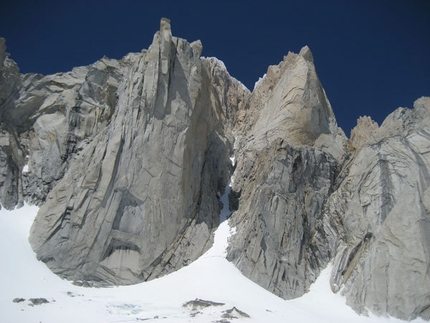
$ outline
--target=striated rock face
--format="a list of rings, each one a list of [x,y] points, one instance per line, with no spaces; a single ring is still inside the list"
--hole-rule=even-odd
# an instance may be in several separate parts
[[[243,127],[239,127],[237,132],[246,134],[248,142],[247,146],[259,151],[278,138],[284,139],[290,144],[296,146],[315,146],[329,153],[337,158],[343,153],[346,142],[346,138],[342,130],[338,127],[330,104],[316,73],[312,55],[308,47],[304,47],[299,54],[289,53],[279,65],[269,67],[265,77],[260,80],[253,91],[249,111],[245,117],[246,123]]]
[[[21,182],[20,165],[23,164],[23,157],[21,148],[12,127],[10,131],[0,126],[0,199],[1,205],[7,209],[12,209],[17,205],[22,205],[22,199],[20,199],[20,192],[22,187]]]
[[[69,279],[102,282],[112,284],[130,284],[158,277],[188,264],[209,248],[212,242],[212,231],[219,223],[219,210],[218,191],[226,185],[230,173],[229,158],[234,138],[227,118],[246,106],[249,93],[239,82],[230,77],[223,64],[215,59],[200,58],[202,47],[200,41],[192,43],[172,36],[169,21],[164,19],[149,49],[136,54],[130,54],[119,61],[105,58],[88,67],[76,68],[71,72],[49,76],[27,75],[22,77],[25,88],[7,117],[19,129],[23,147],[29,155],[28,170],[23,176],[23,194],[28,202],[42,204],[30,234],[30,242],[37,254],[54,272]],[[28,118],[18,118],[25,113],[31,114]]]
[[[344,285],[343,293],[347,296],[348,304],[360,312],[370,309],[374,313],[382,314],[386,313],[407,320],[420,316],[426,319],[430,319],[430,276],[428,271],[430,244],[429,186],[430,182],[430,98],[421,98],[415,102],[414,109],[398,109],[389,116],[375,134],[375,138],[359,150],[349,166],[348,175],[334,194],[330,196],[327,218],[332,218],[331,222],[337,233],[335,249],[337,253],[332,274],[332,290],[337,291]]]
[[[9,53],[6,52],[6,42],[4,38],[0,38],[0,96],[1,118],[2,123],[6,121],[4,115],[8,110],[13,109],[15,100],[18,96],[17,93],[21,86],[21,81],[18,68],[16,64],[13,60],[9,59]]]
[[[21,97],[23,102],[21,109],[35,112],[26,120],[28,124],[25,128],[31,127],[23,136],[31,157],[28,164],[29,172],[24,174],[23,189],[27,201],[37,204],[43,203],[51,190],[63,177],[70,165],[72,156],[86,144],[82,141],[91,139],[106,127],[114,110],[116,102],[116,93],[123,71],[126,67],[126,62],[119,62],[105,58],[88,67],[76,68],[71,72],[49,76],[26,80],[29,84]]]
[[[227,183],[229,175],[228,163],[233,138],[229,129],[222,126],[225,112],[237,109],[228,102],[220,102],[219,98],[228,95],[228,85],[221,94],[212,84],[223,80],[211,71],[217,71],[216,63],[200,58],[202,47],[200,42],[191,43],[172,36],[168,20],[162,20],[161,27],[148,51],[127,56],[121,62],[111,61],[108,66],[103,60],[90,69],[86,77],[89,82],[84,90],[89,99],[94,97],[110,108],[88,116],[89,107],[78,108],[77,113],[84,112],[85,116],[77,121],[82,125],[81,137],[92,136],[92,140],[76,147],[78,151],[72,158],[69,169],[57,186],[51,191],[32,228],[30,242],[40,258],[55,272],[75,280],[92,280],[120,284],[129,284],[158,277],[184,266],[199,256],[210,247],[212,240],[211,232],[218,224],[219,204],[216,193]],[[106,91],[101,85],[110,85],[113,89]],[[106,72],[111,65],[114,73]],[[96,122],[102,117],[107,122]]]
[[[20,199],[21,177],[21,169],[24,163],[22,150],[17,137],[17,133],[15,125],[9,121],[7,116],[9,111],[15,108],[15,100],[19,97],[18,93],[21,86],[21,81],[18,68],[15,62],[7,57],[10,55],[6,52],[5,38],[0,38],[0,202],[2,206],[8,209],[12,209],[18,204],[22,204],[22,199]]]
[[[289,299],[301,296],[306,292],[332,257],[331,251],[325,238],[321,238],[321,233],[324,233],[322,223],[322,210],[332,190],[337,169],[337,161],[330,155],[312,147],[294,148],[280,138],[262,151],[252,152],[255,159],[248,169],[241,166],[236,170],[235,175],[245,172],[246,180],[240,191],[239,208],[231,218],[232,224],[236,226],[237,233],[232,237],[228,257],[247,277],[279,296]]]
[[[349,141],[337,125],[331,106],[316,73],[311,51],[305,46],[299,54],[289,53],[277,66],[270,66],[251,94],[241,83],[230,76],[223,63],[215,58],[201,58],[202,44],[172,37],[169,19],[163,19],[149,49],[127,55],[120,60],[104,58],[89,66],[75,68],[71,72],[45,76],[34,74],[21,75],[16,64],[8,58],[4,39],[0,39],[0,206],[12,209],[25,201],[40,205],[39,213],[32,227],[29,240],[38,257],[56,273],[70,280],[104,284],[131,284],[159,277],[187,265],[205,252],[212,243],[212,233],[219,223],[219,197],[233,172],[230,201],[233,208],[229,223],[237,229],[230,241],[227,257],[249,278],[279,296],[288,299],[303,295],[330,261],[333,265],[331,281],[332,291],[346,294],[347,302],[359,313],[371,312],[410,320],[418,316],[430,320],[430,190],[430,97],[416,100],[413,109],[400,108],[389,115],[380,127],[369,117],[359,118]],[[229,160],[233,154],[236,160],[233,166]]]
[[[329,195],[333,189],[339,163],[337,159],[343,154],[347,139],[336,123],[331,107],[317,76],[310,50],[305,46],[298,55],[290,52],[278,66],[270,66],[266,75],[256,86],[251,97],[250,108],[244,116],[245,123],[237,125],[237,133],[241,138],[235,153],[237,160],[233,189],[239,196],[238,209],[233,215],[231,221],[236,227],[237,233],[231,240],[228,257],[245,275],[265,288],[284,298],[294,298],[303,295],[329,261],[332,255],[325,238],[318,233],[323,231],[322,222],[322,211]]]

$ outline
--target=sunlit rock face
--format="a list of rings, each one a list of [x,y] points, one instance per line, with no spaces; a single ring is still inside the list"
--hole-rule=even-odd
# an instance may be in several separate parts
[[[22,193],[27,201],[42,205],[31,231],[30,241],[39,258],[58,274],[69,279],[100,282],[112,284],[130,284],[158,277],[186,265],[198,257],[212,245],[212,230],[218,225],[220,205],[217,195],[220,189],[225,187],[230,173],[230,154],[234,137],[226,118],[247,104],[249,91],[229,75],[221,61],[200,57],[202,49],[200,41],[192,43],[172,36],[169,21],[164,18],[150,48],[139,53],[132,53],[119,60],[105,58],[87,67],[76,68],[72,72],[47,76],[29,75],[21,77],[25,87],[8,114],[11,124],[22,128],[20,135],[28,160],[28,170],[22,176]],[[28,119],[18,120],[19,111],[32,111]]]
[[[364,145],[371,139],[373,134],[377,131],[379,127],[377,123],[367,116],[357,118],[357,124],[351,131],[351,136],[350,141],[352,146],[356,149],[360,148]]]
[[[301,296],[308,291],[311,284],[318,276],[321,270],[326,266],[332,255],[326,239],[320,239],[323,232],[322,213],[328,197],[333,189],[338,163],[332,156],[312,147],[294,147],[279,139],[263,150],[250,152],[242,158],[250,158],[246,166],[240,163],[235,173],[235,179],[241,175],[243,176],[243,184],[240,188],[239,208],[233,215],[231,221],[236,227],[237,232],[231,240],[228,257],[245,275],[265,288],[284,298],[290,299]],[[234,189],[239,189],[235,184]]]
[[[56,273],[68,279],[98,285],[131,284],[156,278],[186,266],[205,252],[213,243],[212,231],[219,225],[220,197],[231,176],[232,191],[229,198],[232,211],[229,221],[236,233],[231,237],[227,258],[252,280],[277,295],[289,299],[303,295],[329,262],[333,263],[331,290],[345,294],[349,305],[357,311],[412,319],[419,316],[430,320],[430,280],[428,266],[430,262],[430,156],[430,97],[416,100],[413,109],[400,108],[389,115],[380,127],[368,117],[360,118],[349,140],[338,126],[329,101],[317,75],[310,49],[305,46],[299,54],[289,53],[279,65],[270,66],[265,76],[257,82],[252,93],[230,75],[222,62],[214,58],[201,57],[202,45],[200,41],[191,42],[172,36],[169,19],[163,19],[151,46],[139,53],[131,53],[119,60],[105,57],[91,65],[52,75],[20,74],[17,65],[8,57],[4,40],[0,39],[0,198],[2,207],[12,209],[25,201],[41,206],[30,233],[30,242],[38,257]]]
[[[233,215],[231,220],[237,228],[237,233],[231,241],[228,258],[248,277],[281,297],[290,299],[303,295],[331,258],[332,254],[326,239],[322,237],[323,226],[321,222],[324,208],[328,197],[333,190],[341,159],[345,153],[347,139],[337,124],[331,107],[316,73],[311,52],[306,46],[299,54],[289,53],[279,65],[269,67],[265,77],[257,83],[251,97],[250,108],[244,116],[245,125],[238,124],[236,132],[240,137],[236,152],[237,164],[234,176],[233,190],[240,193],[238,209]]]
[[[304,47],[299,54],[289,53],[279,65],[269,66],[266,74],[256,85],[253,91],[249,110],[245,117],[247,123],[242,127],[238,126],[237,132],[247,137],[247,146],[253,149],[260,150],[278,138],[282,138],[292,146],[313,146],[321,149],[337,158],[343,154],[347,139],[342,131],[337,125],[333,111],[316,73],[312,53],[308,47]]]
[[[370,140],[357,151],[346,169],[348,173],[337,191],[330,196],[326,218],[332,225],[336,234],[334,267],[331,282],[333,291],[337,291],[344,286],[343,293],[347,296],[348,304],[360,312],[364,312],[368,309],[379,314],[387,313],[400,318],[409,320],[418,316],[429,319],[430,289],[430,275],[428,269],[430,257],[430,210],[429,206],[430,190],[430,98],[421,98],[415,102],[413,110],[400,108],[389,115]]]

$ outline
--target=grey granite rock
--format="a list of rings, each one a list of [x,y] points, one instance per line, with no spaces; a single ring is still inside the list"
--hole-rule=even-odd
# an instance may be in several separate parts
[[[265,288],[284,298],[299,297],[308,291],[310,285],[318,276],[321,269],[325,267],[332,256],[321,222],[323,217],[322,211],[333,188],[339,162],[345,153],[347,139],[336,123],[332,109],[317,76],[309,48],[304,47],[299,54],[289,53],[278,66],[270,66],[264,78],[257,83],[252,95],[249,109],[243,113],[243,121],[236,124],[235,130],[238,135],[238,141],[235,153],[237,164],[234,174],[233,192],[240,196],[237,202],[237,210],[231,218],[231,223],[236,227],[237,233],[233,236],[229,249],[228,257],[245,275]]]
[[[96,134],[106,127],[115,108],[118,84],[128,64],[125,60],[118,61],[105,58],[88,67],[75,68],[72,72],[43,77],[37,80],[29,81],[28,89],[23,95],[20,101],[19,109],[35,111],[27,121],[30,130],[25,133],[25,139],[30,152],[29,167],[29,172],[24,174],[24,193],[27,201],[31,203],[40,204],[44,202],[48,193],[64,175],[70,164],[71,159],[85,144],[84,140],[90,140]],[[33,106],[30,110],[27,106],[29,101]]]
[[[173,37],[169,20],[163,19],[149,49],[127,55],[119,60],[104,58],[91,65],[52,75],[20,74],[17,66],[8,56],[4,40],[0,38],[0,204],[9,210],[25,201],[42,206],[30,232],[30,242],[37,254],[55,273],[84,285],[130,284],[159,277],[187,265],[205,252],[212,243],[212,232],[219,225],[220,195],[234,170],[230,203],[233,213],[230,220],[237,232],[230,241],[228,257],[246,276],[281,297],[292,298],[303,295],[330,261],[333,265],[331,280],[332,291],[346,294],[348,303],[359,313],[371,312],[410,320],[418,316],[430,320],[430,278],[428,268],[430,261],[430,97],[416,100],[413,109],[400,108],[389,115],[379,128],[370,118],[360,118],[349,142],[337,124],[330,104],[316,73],[311,51],[306,46],[297,54],[289,53],[279,65],[271,66],[252,92],[231,76],[220,60],[201,57],[203,44]],[[235,165],[228,159],[234,153]]]
[[[285,140],[292,146],[312,146],[320,148],[338,158],[344,153],[347,139],[342,130],[337,125],[332,108],[317,75],[309,47],[304,47],[299,54],[289,53],[277,66],[269,66],[266,74],[257,84],[253,91],[249,109],[243,118],[244,122],[237,125],[236,132],[240,135],[246,135],[247,147],[259,150],[269,145],[279,137]]]
[[[333,186],[338,163],[332,156],[313,147],[293,147],[281,139],[273,142],[271,146],[261,151],[248,152],[248,157],[252,163],[246,168],[241,162],[235,172],[236,176],[243,175],[246,182],[240,190],[239,208],[233,215],[230,221],[236,228],[237,232],[231,239],[228,257],[247,277],[279,296],[289,299],[302,296],[319,275],[321,269],[325,267],[332,256],[326,239],[320,237],[323,232],[322,219],[322,211]]]
[[[378,124],[369,117],[365,116],[357,119],[357,125],[351,131],[351,136],[350,141],[352,145],[355,149],[361,148],[364,145],[370,141],[373,135],[379,128]]]
[[[221,94],[213,85],[229,75],[214,61],[200,58],[201,42],[190,43],[172,36],[168,20],[162,19],[161,27],[148,51],[126,57],[127,63],[118,86],[118,98],[109,120],[103,128],[93,118],[88,131],[99,128],[88,142],[84,140],[76,146],[76,154],[69,154],[69,169],[49,194],[32,227],[30,241],[39,258],[46,262],[53,271],[69,279],[102,281],[113,284],[129,284],[158,277],[188,264],[209,248],[212,242],[212,232],[219,222],[219,202],[216,193],[227,184],[229,176],[229,159],[233,138],[230,128],[224,126],[225,114],[238,109],[230,101],[222,102],[216,98],[228,97],[229,87],[224,86]],[[50,118],[49,125],[61,124],[68,118],[51,114],[39,117],[33,128],[37,129],[40,118]],[[107,75],[97,69],[91,75],[91,68],[86,80],[92,75],[103,84]],[[237,81],[230,78],[231,89],[241,89]],[[93,93],[84,92],[88,101],[93,99]],[[106,102],[104,96],[98,99]],[[62,147],[54,147],[58,152]]]
[[[11,133],[1,127],[0,128],[0,202],[3,207],[10,210],[14,209],[16,205],[20,206],[23,202],[20,188],[22,187],[21,182],[21,170],[24,158],[18,141],[16,137],[16,133]]]
[[[1,205],[7,209],[12,209],[17,205],[22,204],[21,183],[21,169],[24,162],[24,158],[15,124],[8,122],[8,113],[15,108],[15,101],[19,96],[19,91],[21,87],[21,80],[18,67],[15,62],[7,57],[10,55],[6,51],[5,39],[0,37],[0,201]]]
[[[18,96],[18,92],[21,86],[21,80],[18,67],[14,61],[9,58],[9,53],[6,52],[6,43],[5,39],[0,37],[0,118],[0,122],[5,122],[5,115],[7,111],[14,108],[14,101]]]
[[[430,276],[428,271],[430,243],[429,221],[430,147],[430,98],[423,98],[416,101],[414,109],[398,109],[387,118],[369,143],[361,148],[349,164],[348,175],[334,194],[330,197],[328,212],[332,224],[331,229],[337,232],[333,246],[336,253],[331,282],[333,291],[338,291],[344,286],[342,293],[347,296],[348,304],[360,312],[372,311],[377,314],[387,314],[407,320],[420,316],[426,319],[430,319]]]

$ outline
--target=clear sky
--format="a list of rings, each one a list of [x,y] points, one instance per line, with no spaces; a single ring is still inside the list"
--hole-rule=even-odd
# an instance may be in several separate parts
[[[173,35],[192,41],[199,39],[203,42],[203,56],[216,56],[224,62],[230,73],[252,90],[255,82],[265,73],[269,65],[278,64],[289,51],[298,53],[303,46],[308,45],[312,50],[318,74],[334,110],[338,123],[348,135],[360,115],[369,115],[380,124],[388,114],[398,107],[412,107],[414,100],[424,95],[430,96],[430,0],[285,0],[238,1],[120,0],[91,0],[55,1],[3,0],[0,5],[0,37],[4,37],[12,58],[17,62],[22,73],[35,72],[46,74],[69,71],[75,66],[88,65],[105,56],[118,59],[130,52],[148,48],[159,25],[160,17],[171,18]]]

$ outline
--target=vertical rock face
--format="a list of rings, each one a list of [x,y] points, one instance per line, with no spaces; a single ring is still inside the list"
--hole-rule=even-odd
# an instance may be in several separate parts
[[[8,58],[4,39],[0,39],[0,204],[10,210],[25,201],[42,206],[31,229],[30,242],[39,257],[56,273],[71,280],[96,282],[100,284],[130,284],[159,277],[187,265],[211,246],[213,229],[218,226],[220,205],[218,198],[234,169],[231,202],[234,208],[230,221],[237,233],[231,238],[227,256],[246,276],[277,295],[287,299],[302,296],[329,262],[333,263],[331,290],[346,294],[348,303],[359,313],[370,311],[406,319],[420,317],[430,320],[430,190],[430,97],[416,100],[414,109],[397,109],[379,126],[369,118],[360,118],[349,142],[337,124],[330,104],[317,75],[310,50],[306,46],[297,54],[289,53],[279,65],[270,66],[251,94],[242,84],[230,76],[222,62],[214,58],[201,58],[202,44],[173,37],[169,20],[163,19],[149,49],[127,55],[120,60],[104,58],[91,65],[48,76],[33,74],[21,75],[16,64]],[[231,166],[229,158],[233,152],[236,163]]]
[[[348,175],[329,201],[328,216],[336,220],[331,223],[343,223],[335,228],[339,232],[331,284],[334,291],[345,285],[343,292],[351,306],[362,313],[366,308],[378,314],[387,313],[394,316],[409,320],[418,316],[429,319],[430,289],[430,276],[428,271],[430,243],[429,185],[430,181],[430,98],[423,98],[416,101],[413,110],[399,109],[388,116],[371,141],[359,150],[349,166]]]
[[[4,208],[11,209],[22,202],[19,195],[19,188],[22,187],[20,170],[24,163],[23,154],[17,136],[16,128],[13,123],[8,122],[7,113],[15,107],[15,101],[18,97],[18,93],[21,86],[21,81],[18,68],[15,62],[7,57],[10,55],[6,52],[5,38],[0,38],[0,203]]]
[[[103,59],[89,67],[75,70],[68,74],[42,78],[33,84],[60,85],[61,90],[45,97],[35,116],[35,120],[27,137],[31,158],[25,187],[28,199],[45,200],[45,192],[49,192],[31,230],[30,241],[38,256],[55,272],[69,279],[99,281],[116,284],[129,284],[158,277],[184,266],[202,254],[212,243],[212,229],[218,225],[219,202],[216,194],[227,182],[229,175],[229,159],[233,138],[230,127],[223,124],[227,114],[232,114],[245,103],[249,92],[232,79],[219,61],[200,58],[202,47],[200,41],[192,43],[172,36],[169,21],[164,18],[150,48],[138,54],[130,54],[120,61]],[[52,182],[54,187],[39,185]],[[221,89],[216,86],[225,82]],[[233,92],[236,100],[231,100]]]
[[[118,83],[122,76],[121,70],[125,69],[126,63],[104,58],[88,68],[75,68],[72,72],[43,77],[28,81],[27,89],[23,94],[23,109],[35,111],[23,127],[31,129],[22,135],[30,152],[29,166],[29,172],[24,174],[24,193],[28,202],[39,204],[45,201],[47,195],[52,189],[63,177],[70,165],[72,155],[76,153],[83,145],[85,140],[92,138],[106,126],[115,108],[116,94]],[[24,105],[35,105],[30,109]]]
[[[0,126],[0,199],[1,205],[7,209],[13,209],[17,205],[22,204],[22,199],[20,199],[21,177],[20,171],[21,167],[20,166],[23,162],[23,155],[16,137],[16,134],[13,130],[13,128],[9,131]]]
[[[292,298],[302,296],[331,258],[331,253],[325,240],[317,233],[322,232],[322,211],[332,190],[339,163],[337,159],[343,154],[346,138],[337,126],[330,104],[318,79],[310,50],[306,47],[298,54],[289,53],[278,66],[270,66],[266,75],[256,86],[251,97],[250,108],[244,117],[244,125],[238,124],[237,132],[241,137],[235,154],[237,158],[233,189],[240,195],[238,209],[231,218],[238,232],[231,240],[228,258],[248,277],[267,289],[284,298]]]
[[[273,142],[271,146],[255,154],[255,162],[246,173],[246,182],[240,192],[239,208],[234,214],[231,220],[237,228],[237,234],[232,238],[228,257],[245,275],[265,288],[286,299],[302,296],[308,289],[311,283],[318,277],[320,270],[326,266],[332,255],[325,240],[320,238],[319,232],[323,232],[322,219],[322,210],[332,189],[337,168],[337,162],[332,156],[314,148],[306,147],[294,148],[280,139]],[[240,167],[235,174],[246,170]]]
[[[6,42],[4,38],[0,38],[0,85],[1,83],[0,92],[1,121],[4,122],[5,120],[4,115],[6,111],[12,109],[14,104],[14,100],[18,97],[17,94],[21,86],[21,81],[18,68],[16,64],[13,60],[9,59],[9,53],[6,52]]]

